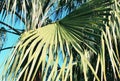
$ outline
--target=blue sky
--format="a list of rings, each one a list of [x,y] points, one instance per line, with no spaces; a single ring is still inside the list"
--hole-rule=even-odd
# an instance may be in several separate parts
[[[17,20],[19,21],[15,21],[15,14],[14,16],[13,20],[14,19],[13,21],[12,18],[11,14],[10,14],[6,16],[5,15],[5,19],[1,18],[3,17],[2,13],[0,13],[0,21],[4,22],[9,25],[18,29],[23,29],[24,27],[24,25],[21,21]],[[14,46],[15,46],[15,44],[17,41],[19,37],[20,36],[10,33],[6,33],[6,37],[5,41],[3,45],[3,48]],[[6,50],[4,50],[0,52],[0,66],[2,66],[0,69],[0,73],[1,71],[4,67],[4,63],[5,59],[9,57],[12,52],[12,50],[8,49]],[[7,30],[11,31],[13,30],[9,30],[9,28],[1,24],[0,23],[0,28],[3,27]],[[12,22],[11,23],[11,21],[12,21]]]

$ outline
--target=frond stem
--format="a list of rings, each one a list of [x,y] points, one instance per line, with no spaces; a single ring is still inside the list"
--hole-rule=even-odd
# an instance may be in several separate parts
[[[0,22],[0,23],[11,29],[16,32],[17,35],[21,35],[21,32],[20,32],[13,27],[1,21]]]

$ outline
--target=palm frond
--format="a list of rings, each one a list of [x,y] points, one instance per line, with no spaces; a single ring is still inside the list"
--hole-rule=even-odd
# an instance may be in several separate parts
[[[0,53],[1,51],[1,50],[5,41],[6,37],[6,32],[4,28],[2,26],[0,29]]]
[[[102,30],[105,30],[105,27],[104,23],[108,24],[108,18],[110,14],[111,9],[110,6],[112,3],[111,1],[103,0],[92,0],[82,5],[77,9],[62,19],[54,23],[45,26],[41,28],[36,29],[28,31],[22,34],[18,43],[11,56],[7,61],[5,67],[5,69],[2,75],[3,78],[7,80],[26,81],[33,81],[36,75],[39,70],[41,72],[40,77],[43,81],[47,81],[45,80],[52,81],[50,80],[57,81],[59,80],[66,81],[68,80],[71,81],[74,79],[72,74],[73,72],[73,66],[76,66],[79,62],[73,59],[74,54],[78,55],[77,54],[81,57],[82,67],[83,67],[84,79],[86,81],[88,81],[87,71],[88,67],[90,69],[97,80],[100,81],[100,79],[97,74],[97,66],[94,68],[86,56],[87,52],[83,49],[91,50],[94,54],[98,55],[100,53],[101,41]],[[64,60],[62,67],[58,70],[58,64],[59,56],[58,56],[60,49]],[[97,65],[99,65],[99,57],[98,56]],[[41,6],[39,10],[38,8],[38,12],[40,12],[42,7]],[[34,22],[34,19],[31,21]],[[32,25],[33,27],[36,25]],[[48,59],[45,58],[49,57],[48,58]]]
[[[60,15],[62,15],[63,13],[61,14],[61,10],[64,9],[65,9],[65,5],[68,12],[69,12],[73,11],[78,5],[83,3],[87,1],[83,0],[68,0],[70,1],[66,0],[45,0],[47,1],[43,0],[45,1],[35,0],[37,1],[33,0],[21,0],[23,1],[19,0],[5,0],[0,4],[4,4],[3,5],[0,10],[5,12],[3,14],[9,15],[7,14],[10,13],[11,11],[11,13],[16,15],[17,16],[16,20],[20,20],[24,22],[23,23],[26,25],[27,29],[26,27],[27,30],[34,29],[38,27],[40,27],[48,24],[52,22],[50,18],[48,17],[54,13],[56,14],[56,20],[60,19],[59,16]],[[55,8],[55,10],[52,9]],[[6,17],[5,15],[4,17]],[[18,18],[20,19],[17,19]]]
[[[105,57],[106,56],[109,56],[105,58],[107,59],[111,59],[110,60],[108,63],[112,64],[109,66],[107,66],[107,62],[106,64],[107,68],[109,68],[107,71],[111,68],[112,70],[111,72],[115,75],[111,75],[114,77],[114,80],[120,80],[117,78],[120,78],[120,68],[119,70],[120,64],[120,55],[119,57],[120,52],[119,51],[120,47],[119,43],[120,43],[119,39],[120,40],[119,36],[120,34],[120,30],[119,32],[120,28],[120,24],[118,22],[120,18],[120,8],[119,10],[120,5],[118,0],[115,0],[114,4],[111,8],[114,10],[112,11],[111,12],[112,16],[110,17],[109,18],[109,25],[106,25],[106,31],[103,31],[103,37],[105,40],[104,39],[105,47],[107,48],[103,48],[105,53],[106,52],[108,52],[108,54],[106,53]],[[108,75],[107,77],[109,77]]]

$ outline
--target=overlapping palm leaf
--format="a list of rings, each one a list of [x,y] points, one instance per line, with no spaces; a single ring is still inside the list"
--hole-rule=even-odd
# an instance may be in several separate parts
[[[7,60],[3,74],[4,79],[8,80],[8,81],[12,80],[13,81],[15,80],[20,81],[18,80],[27,81],[31,81],[35,80],[35,77],[38,72],[40,73],[39,76],[41,80],[46,81],[46,80],[51,81],[56,81],[60,80],[65,81],[72,81],[74,77],[73,76],[73,66],[77,65],[78,61],[76,59],[75,62],[73,56],[76,52],[81,58],[82,65],[83,69],[84,79],[86,81],[88,80],[87,73],[87,68],[91,68],[90,69],[94,75],[97,80],[100,81],[100,79],[97,74],[97,66],[94,68],[90,62],[85,55],[86,54],[85,49],[90,50],[95,54],[101,54],[101,40],[102,32],[106,29],[104,24],[106,23],[107,24],[111,9],[110,5],[112,4],[112,1],[106,0],[92,0],[80,6],[79,8],[72,12],[64,18],[60,20],[37,29],[27,31],[22,34],[18,43],[12,54],[8,60]],[[58,67],[59,63],[58,62],[60,58],[59,56],[60,50],[64,60],[62,66],[63,67]],[[97,62],[99,63],[100,58],[102,58],[98,55],[98,59]],[[75,51],[72,50],[74,49]]]

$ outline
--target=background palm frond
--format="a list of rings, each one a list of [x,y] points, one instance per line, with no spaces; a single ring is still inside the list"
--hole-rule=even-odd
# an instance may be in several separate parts
[[[26,23],[25,24],[27,28],[26,28],[27,30],[34,29],[38,27],[39,27],[43,26],[52,22],[53,20],[51,22],[51,18],[48,17],[53,14],[54,14],[55,18],[54,21],[57,20],[59,20],[61,18],[60,15],[62,16],[64,13],[61,12],[63,9],[67,11],[69,13],[75,9],[77,8],[75,7],[81,6],[79,5],[83,3],[87,1],[85,0],[59,0],[61,1],[57,0],[48,0],[44,1],[46,0],[41,1],[37,0],[36,1],[34,0],[10,0],[6,1],[8,0],[4,0],[2,1],[1,1],[3,5],[1,6],[2,8],[0,9],[4,11],[4,14],[8,15],[7,14],[9,13],[5,13],[7,12],[5,11],[10,12],[16,15],[18,17],[16,18],[22,19],[20,20],[24,22],[22,23]],[[33,22],[34,20],[34,24]],[[39,13],[36,13],[37,12]]]
[[[0,52],[2,48],[6,38],[6,32],[4,28],[2,26],[0,29]]]

